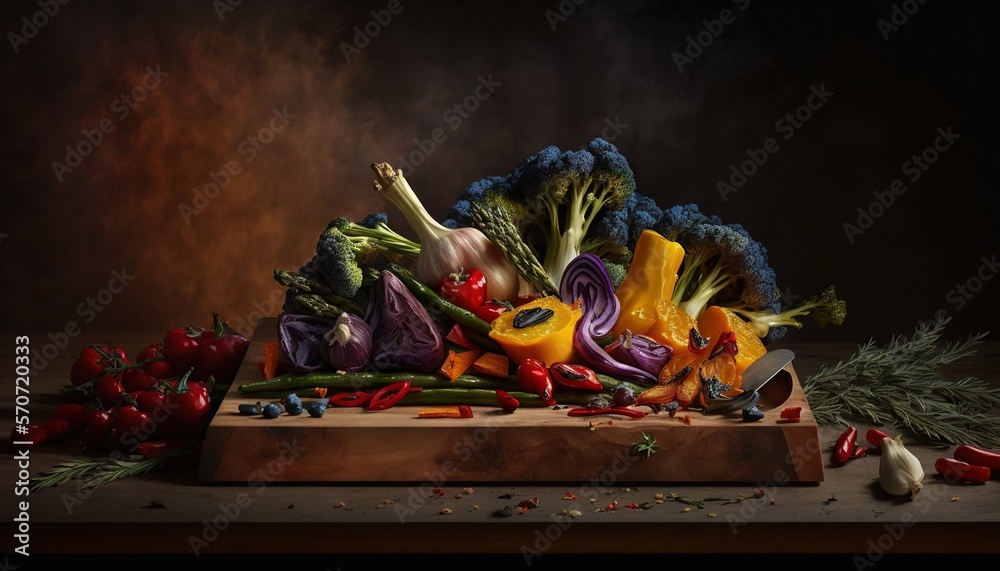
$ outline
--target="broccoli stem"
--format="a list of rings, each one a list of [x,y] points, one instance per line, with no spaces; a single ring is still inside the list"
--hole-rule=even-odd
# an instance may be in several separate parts
[[[412,241],[397,233],[383,223],[379,223],[375,228],[369,228],[352,222],[343,233],[353,240],[357,239],[362,242],[373,241],[377,247],[415,259],[420,255],[420,244]]]
[[[829,286],[819,294],[796,307],[777,314],[766,311],[754,311],[736,307],[729,308],[742,317],[746,319],[758,336],[765,337],[768,333],[770,328],[783,326],[788,327],[802,328],[803,324],[795,319],[797,317],[809,315],[822,326],[830,323],[841,325],[846,317],[846,303],[838,299],[833,286]]]
[[[732,284],[735,280],[731,275],[722,275],[721,265],[715,265],[709,274],[702,279],[698,284],[695,290],[680,306],[688,315],[695,319],[699,317],[717,293],[726,287]]]

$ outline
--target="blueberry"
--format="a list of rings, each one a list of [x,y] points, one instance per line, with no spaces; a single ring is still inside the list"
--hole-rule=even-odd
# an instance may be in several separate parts
[[[262,413],[262,409],[260,403],[253,404],[242,404],[238,405],[238,409],[241,414],[252,415],[258,415]]]
[[[287,400],[285,403],[285,409],[288,414],[293,415],[298,415],[302,413],[304,409],[302,402],[297,400]]]
[[[764,418],[764,413],[756,406],[755,406],[742,409],[742,418],[743,422],[753,422],[761,420]]]
[[[311,403],[307,406],[307,410],[310,416],[318,418],[323,416],[326,408],[326,404],[322,402],[317,401]]]
[[[274,403],[270,403],[264,407],[262,413],[265,418],[277,418],[281,413],[281,409],[278,405]]]

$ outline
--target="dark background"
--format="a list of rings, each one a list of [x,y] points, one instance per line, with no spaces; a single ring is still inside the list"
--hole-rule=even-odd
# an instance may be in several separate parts
[[[246,0],[220,16],[211,2],[70,2],[15,51],[9,41],[40,8],[36,1],[4,2],[2,68],[7,88],[0,153],[4,182],[0,251],[3,262],[0,329],[57,332],[73,321],[86,330],[163,330],[186,323],[207,325],[214,310],[247,331],[259,315],[277,315],[281,290],[272,279],[273,268],[295,269],[311,254],[318,234],[332,218],[385,210],[398,231],[413,236],[400,215],[371,189],[370,162],[398,162],[439,127],[447,136],[407,178],[438,218],[471,181],[502,173],[546,145],[579,148],[613,122],[623,126],[613,141],[632,164],[640,190],[664,206],[691,203],[747,228],[766,248],[788,300],[803,299],[832,283],[849,306],[847,323],[822,329],[811,322],[785,339],[863,342],[911,332],[915,324],[942,309],[952,316],[951,337],[991,329],[1000,292],[1000,280],[990,280],[960,308],[948,292],[978,274],[992,278],[998,240],[996,11],[987,2],[748,2],[655,2],[563,2],[564,17],[554,21],[560,2],[409,2],[348,62],[343,49],[387,2],[331,3]],[[903,175],[902,163],[932,144],[940,127],[962,136],[852,244],[842,228]],[[723,200],[715,185],[770,136],[781,146],[738,191]],[[51,166],[106,117],[116,128],[60,183]],[[727,7],[736,18],[681,73],[672,57]],[[232,159],[243,168],[202,211],[186,220],[179,209]],[[275,107],[296,116],[251,163],[239,151],[241,143],[267,125]],[[786,141],[774,122],[806,102],[813,85],[834,94]],[[121,120],[114,102],[156,66],[169,75]],[[454,130],[444,112],[474,93],[481,75],[501,84]],[[77,310],[122,268],[135,279],[96,315]],[[876,23],[919,6],[887,39]]]

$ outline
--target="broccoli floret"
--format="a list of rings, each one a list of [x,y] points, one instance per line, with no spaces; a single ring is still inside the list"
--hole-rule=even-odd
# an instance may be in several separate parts
[[[823,328],[828,324],[841,325],[846,317],[846,302],[838,299],[834,286],[830,285],[818,294],[795,307],[782,312],[779,303],[776,310],[772,308],[761,311],[755,311],[745,308],[733,307],[733,311],[745,318],[757,334],[762,337],[770,335],[772,331],[787,327],[802,328],[803,324],[795,318],[808,315]],[[777,340],[772,335],[768,341]]]
[[[627,245],[629,250],[634,250],[640,235],[644,231],[656,227],[660,222],[663,217],[664,212],[656,203],[653,199],[647,196],[634,193],[634,200],[630,201],[628,219],[628,241]]]
[[[676,285],[673,301],[693,318],[697,319],[708,305],[745,308],[764,308],[780,297],[774,270],[768,264],[766,248],[751,237],[744,227],[738,224],[694,223],[679,233],[677,241],[684,247],[685,253]]]
[[[340,231],[337,227],[343,222],[336,220],[331,222],[320,236],[316,248],[316,255],[300,269],[299,274],[327,286],[334,294],[348,298],[352,298],[361,286],[364,275],[357,261],[356,252],[353,246],[354,242]]]
[[[624,279],[627,273],[627,268],[625,265],[609,261],[605,259],[601,260],[614,288],[617,289]]]
[[[592,229],[585,238],[581,246],[581,253],[589,253],[608,260],[621,263],[631,261],[632,252],[628,245],[629,234],[628,229],[628,210],[624,208],[617,210],[607,210],[600,215]]]
[[[697,224],[708,224],[719,225],[723,223],[720,217],[713,215],[704,215],[695,203],[686,205],[677,205],[663,211],[660,220],[651,228],[669,240],[676,241],[683,231]]]
[[[415,259],[419,256],[420,245],[408,239],[397,233],[389,227],[386,213],[379,212],[367,215],[360,223],[351,222],[347,217],[342,216],[335,219],[328,225],[328,229],[336,229],[349,240],[358,260],[367,263],[372,263],[379,254],[385,255],[394,261],[398,261],[400,255]]]
[[[602,212],[624,208],[629,198],[635,191],[636,184],[633,172],[627,161],[613,144],[597,137],[580,151],[560,151],[556,146],[550,146],[522,162],[511,175],[511,184],[525,207],[525,220],[542,234],[536,249],[544,251],[543,267],[553,281],[558,284],[567,264],[584,251],[584,244],[591,226]]]

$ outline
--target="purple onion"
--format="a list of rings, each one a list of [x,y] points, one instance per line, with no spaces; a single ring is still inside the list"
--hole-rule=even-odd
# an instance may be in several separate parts
[[[604,349],[618,361],[641,369],[657,376],[669,360],[672,354],[672,348],[658,343],[653,339],[644,335],[634,335],[628,329]]]
[[[323,336],[329,347],[325,354],[327,361],[334,370],[342,370],[348,372],[356,372],[362,370],[369,362],[372,349],[372,332],[369,326],[362,318],[345,312],[341,314],[334,326]]]
[[[619,317],[620,303],[614,292],[614,288],[600,258],[591,254],[580,254],[566,266],[560,285],[560,297],[563,302],[572,303],[580,299],[583,313],[574,333],[574,347],[587,364],[596,371],[620,379],[643,384],[656,384],[659,377],[643,369],[616,360],[595,340],[608,334]]]

